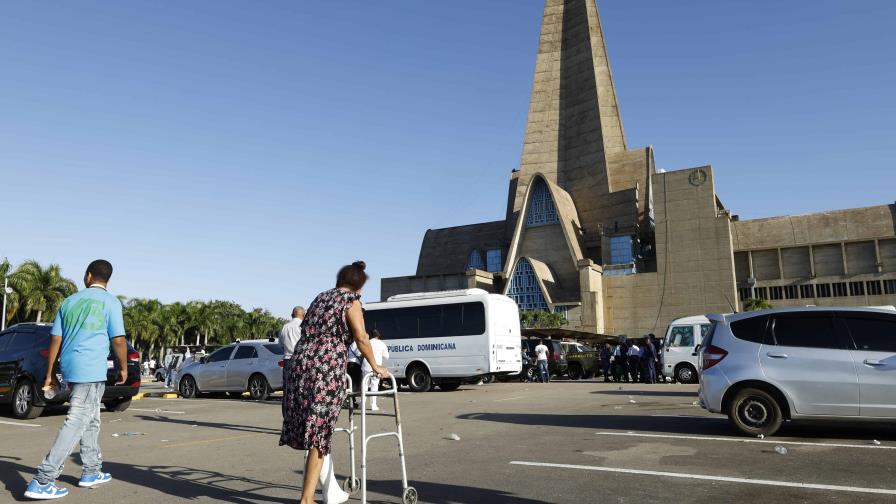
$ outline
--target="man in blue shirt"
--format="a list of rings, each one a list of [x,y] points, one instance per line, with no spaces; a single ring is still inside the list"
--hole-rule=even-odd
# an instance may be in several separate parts
[[[80,443],[80,454],[83,472],[78,486],[88,488],[111,480],[111,475],[102,471],[102,459],[98,442],[100,427],[100,406],[105,388],[108,367],[107,362],[111,342],[120,372],[116,384],[124,383],[127,378],[126,344],[121,302],[113,295],[107,292],[106,287],[112,273],[112,266],[107,260],[96,260],[89,264],[84,279],[85,289],[65,299],[56,316],[51,333],[47,374],[44,384],[44,391],[53,385],[53,368],[58,356],[63,379],[71,385],[70,407],[66,419],[49,452],[38,468],[37,473],[26,489],[25,496],[34,499],[54,499],[66,496],[69,490],[55,486],[55,481],[61,473],[65,459],[69,456],[76,443]]]

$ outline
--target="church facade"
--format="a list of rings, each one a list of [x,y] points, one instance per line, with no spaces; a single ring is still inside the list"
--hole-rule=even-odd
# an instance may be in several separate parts
[[[773,306],[816,305],[896,305],[896,204],[742,221],[725,206],[715,190],[715,177],[711,165],[667,172],[657,168],[652,147],[631,147],[626,140],[595,0],[546,0],[521,161],[510,177],[506,213],[502,220],[426,231],[415,275],[382,279],[381,290],[383,300],[394,294],[478,287],[513,297],[522,310],[545,310],[564,313],[567,329],[593,334],[639,336],[650,332],[659,334],[672,319],[689,315],[742,310],[745,299],[767,299]]]

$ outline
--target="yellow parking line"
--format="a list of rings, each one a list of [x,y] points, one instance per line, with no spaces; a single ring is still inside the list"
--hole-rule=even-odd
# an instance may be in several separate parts
[[[260,436],[265,434],[263,433],[251,433],[253,434],[248,434],[204,440],[193,441],[180,443],[168,444],[162,445],[167,448],[168,448],[208,444],[219,442],[227,441],[246,438]]]

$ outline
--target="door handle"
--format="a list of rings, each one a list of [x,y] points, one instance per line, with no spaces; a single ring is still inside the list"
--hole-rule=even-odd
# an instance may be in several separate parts
[[[883,366],[886,364],[878,360],[869,359],[865,359],[863,362],[867,365],[872,366]]]
[[[787,359],[788,355],[785,353],[767,352],[767,356],[771,358],[782,359]]]

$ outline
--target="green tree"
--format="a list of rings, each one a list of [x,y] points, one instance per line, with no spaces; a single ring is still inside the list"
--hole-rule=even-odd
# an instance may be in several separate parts
[[[523,328],[531,328],[546,329],[559,328],[567,323],[562,314],[539,310],[529,310],[525,311],[520,311],[520,323]]]
[[[769,309],[773,306],[767,301],[763,299],[751,298],[747,298],[743,303],[744,311],[753,311],[758,310]]]
[[[35,321],[41,322],[44,314],[55,312],[66,297],[76,292],[77,288],[74,282],[62,276],[59,264],[50,264],[47,268],[43,268],[37,261],[29,260],[20,265],[10,277],[11,287],[16,291],[21,320],[29,319],[33,315]]]

